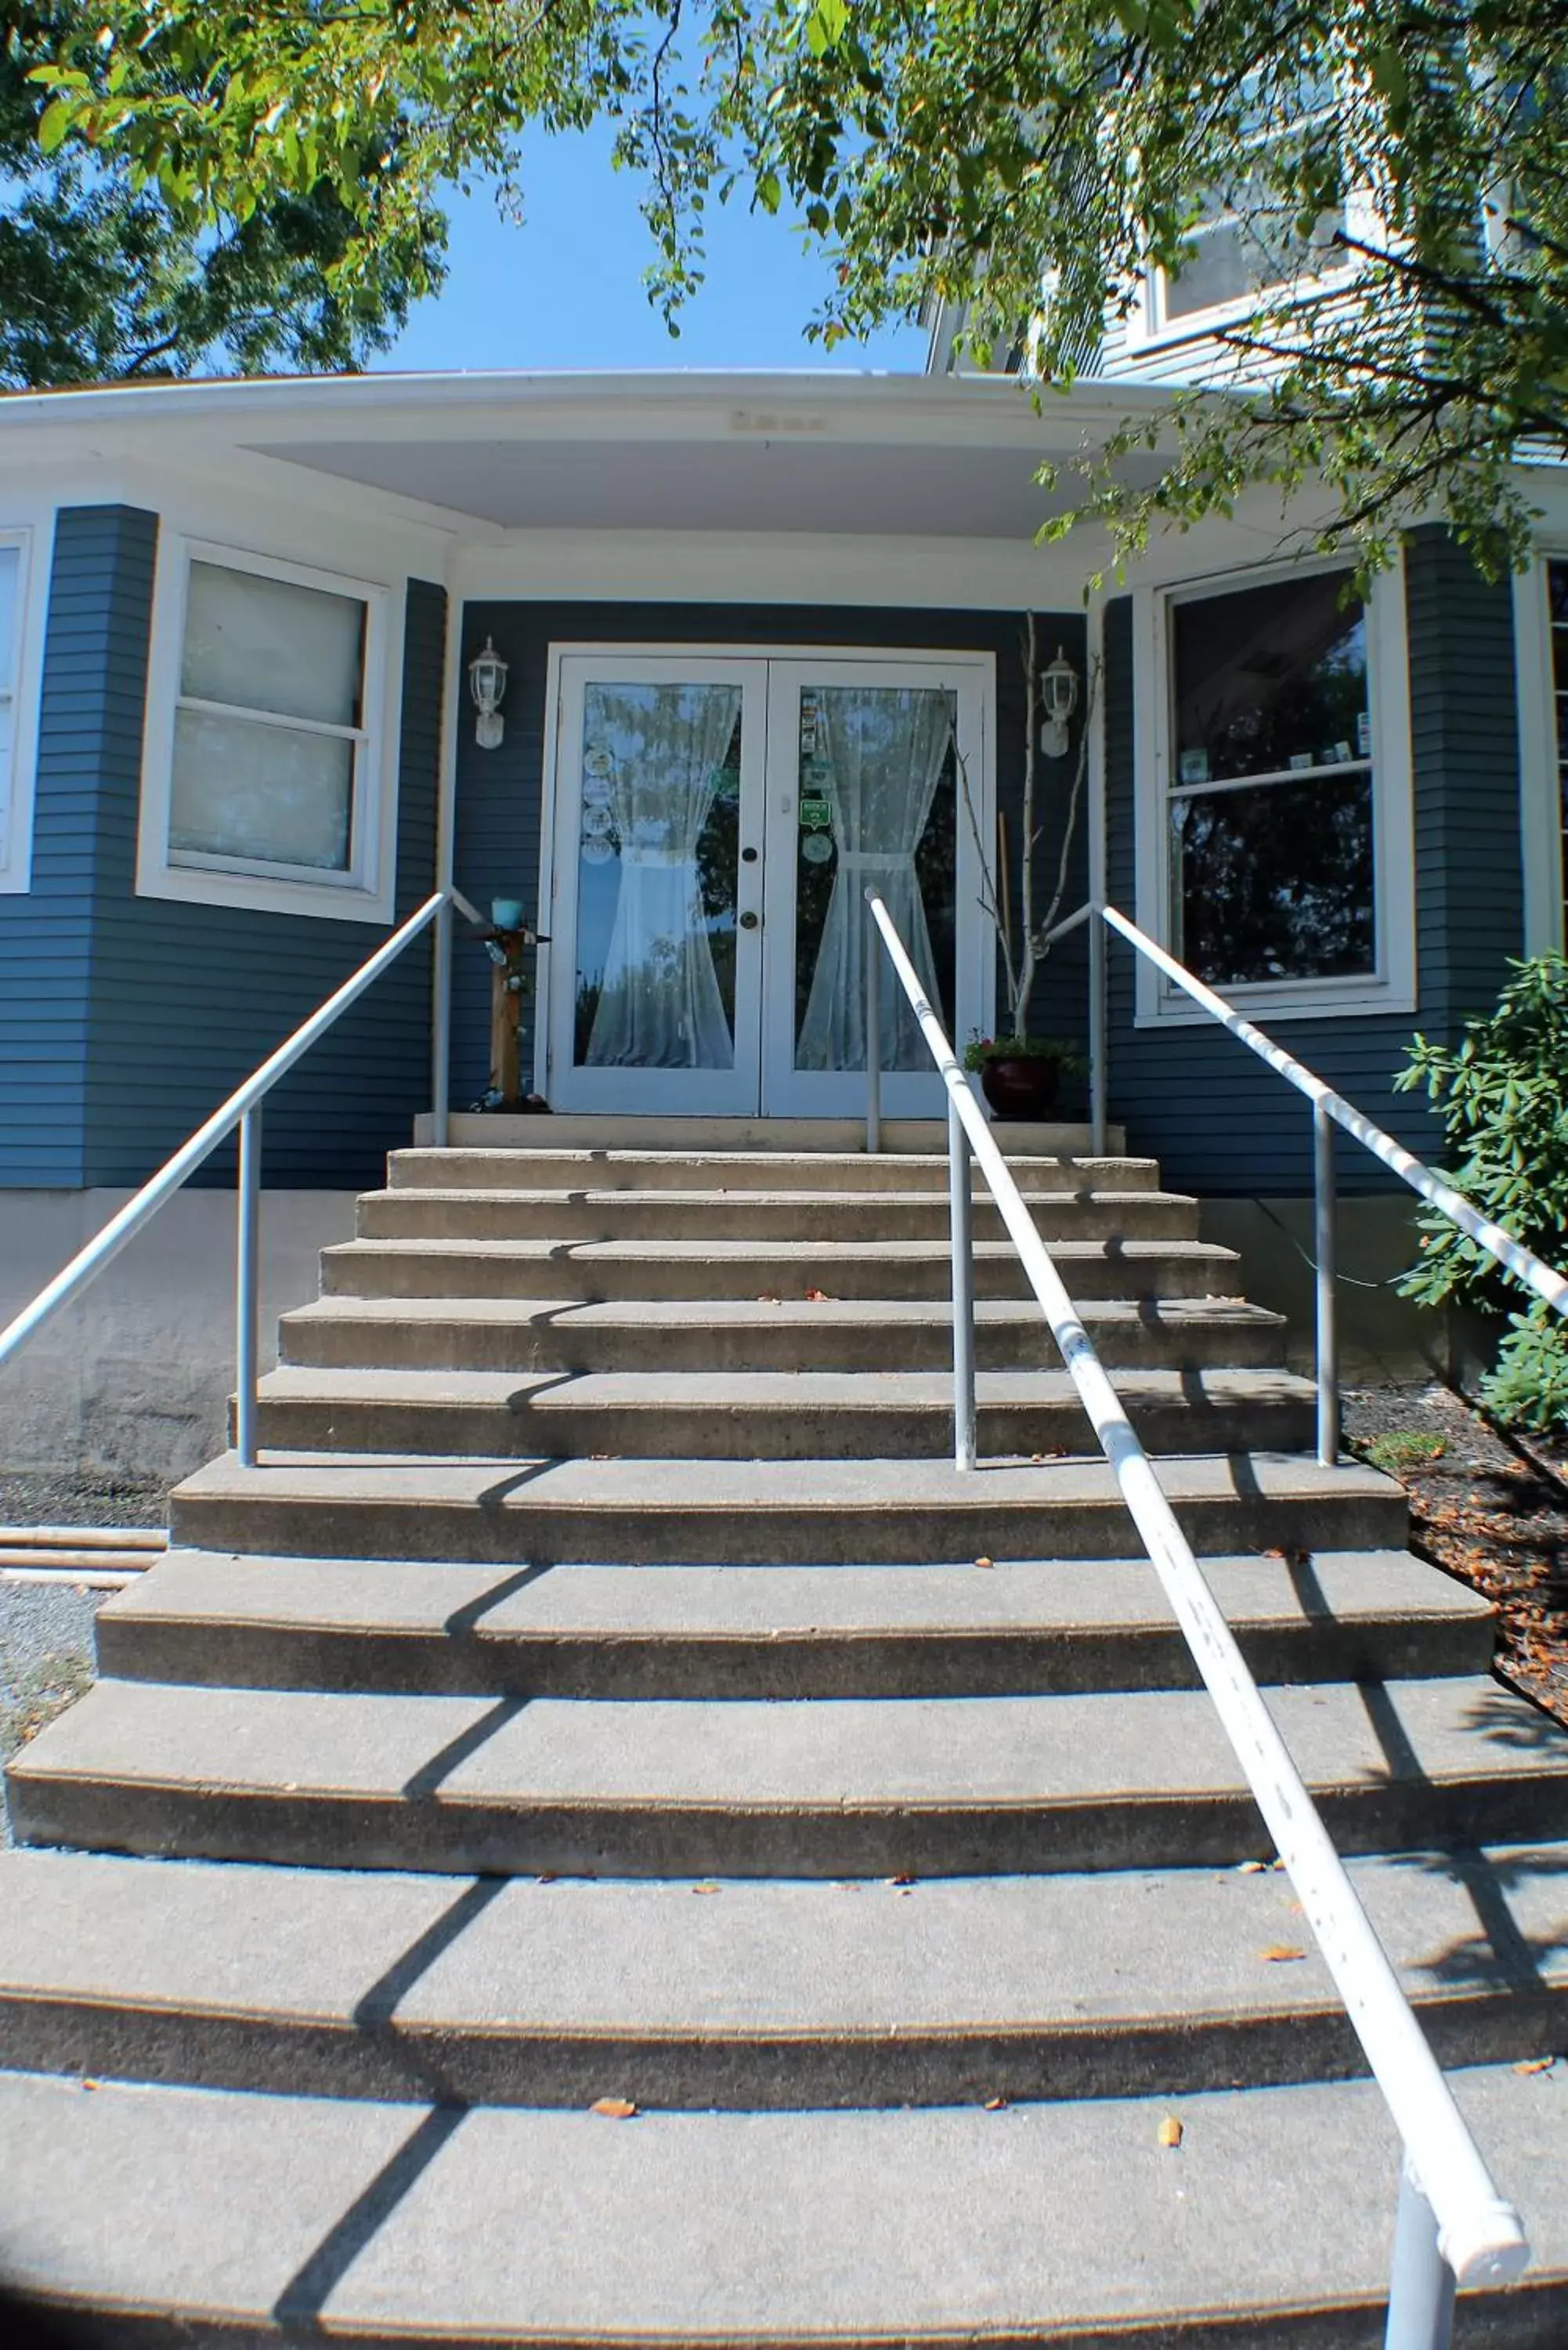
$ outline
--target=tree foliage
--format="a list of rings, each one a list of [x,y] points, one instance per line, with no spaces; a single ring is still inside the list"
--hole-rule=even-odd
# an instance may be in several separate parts
[[[1396,1082],[1403,1090],[1424,1090],[1442,1118],[1449,1151],[1449,1179],[1457,1189],[1546,1262],[1563,1267],[1568,1211],[1568,958],[1552,954],[1517,963],[1493,1013],[1467,1022],[1463,1040],[1452,1050],[1418,1035]],[[1509,1318],[1496,1367],[1482,1385],[1483,1399],[1504,1422],[1542,1431],[1568,1429],[1568,1324],[1442,1215],[1430,1210],[1419,1218],[1421,1256],[1399,1284],[1405,1294],[1428,1305],[1458,1300]],[[1529,1301],[1522,1310],[1509,1311],[1522,1294]]]
[[[703,210],[717,198],[795,212],[827,263],[817,330],[828,346],[937,300],[961,309],[971,354],[985,362],[1022,350],[1042,386],[1069,385],[1152,276],[1196,266],[1193,234],[1207,203],[1233,210],[1269,286],[1226,317],[1220,338],[1244,393],[1231,400],[1184,400],[1158,429],[1134,422],[1096,452],[1074,513],[1098,514],[1125,556],[1154,528],[1228,509],[1251,482],[1317,494],[1309,536],[1379,561],[1414,513],[1445,513],[1490,567],[1521,552],[1529,515],[1514,465],[1522,450],[1568,453],[1568,129],[1561,0],[93,0],[52,66],[45,143],[88,141],[180,204],[241,220],[276,193],[332,186],[356,223],[332,282],[360,284],[441,183],[477,170],[514,176],[525,130],[616,120],[620,161],[639,170],[656,247],[654,290],[673,315],[701,277]],[[1147,436],[1158,447],[1154,480],[1122,463]]]
[[[88,21],[84,9],[68,4],[0,8],[0,385],[25,388],[229,369],[245,371],[345,369],[391,341],[415,292],[439,282],[445,224],[429,200],[411,200],[397,223],[367,241],[359,191],[298,178],[269,191],[238,216],[184,202],[110,147],[100,155],[79,142],[40,139],[50,94],[33,76],[48,60],[77,50]],[[86,86],[100,95],[104,76],[95,69]]]

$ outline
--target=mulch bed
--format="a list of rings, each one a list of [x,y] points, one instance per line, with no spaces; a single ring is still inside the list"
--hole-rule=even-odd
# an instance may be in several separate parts
[[[1491,1600],[1498,1609],[1496,1670],[1501,1679],[1568,1727],[1568,1451],[1538,1439],[1522,1440],[1500,1430],[1463,1397],[1438,1384],[1350,1390],[1344,1399],[1346,1448],[1400,1479],[1410,1497],[1412,1548]]]

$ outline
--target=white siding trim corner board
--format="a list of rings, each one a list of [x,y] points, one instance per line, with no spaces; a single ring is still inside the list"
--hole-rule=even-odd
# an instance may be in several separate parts
[[[1273,1021],[1415,1013],[1417,999],[1414,814],[1409,671],[1403,556],[1376,578],[1366,600],[1368,691],[1372,736],[1376,969],[1370,976],[1232,984],[1223,990],[1228,999],[1266,1026]],[[1171,605],[1193,595],[1219,595],[1311,572],[1344,570],[1344,563],[1331,559],[1283,563],[1210,573],[1165,586],[1135,588],[1132,594],[1136,920],[1172,952],[1171,888],[1167,805],[1173,775]],[[1165,1027],[1204,1023],[1208,1017],[1183,994],[1165,987],[1151,964],[1137,957],[1134,1025]]]
[[[230,545],[221,545],[166,529],[161,530],[152,608],[135,885],[138,896],[388,925],[394,910],[404,605],[389,582],[352,577]],[[202,562],[363,602],[366,608],[361,723],[355,763],[350,863],[347,871],[307,878],[303,870],[244,862],[174,862],[169,845],[176,713],[182,696],[182,673],[189,587],[192,563]]]
[[[1527,568],[1514,575],[1512,584],[1521,801],[1521,836],[1525,954],[1534,956],[1562,951],[1564,944],[1564,889],[1563,825],[1548,568],[1552,561],[1568,561],[1568,537],[1538,546]]]
[[[9,523],[0,509],[0,548],[17,550],[17,571],[15,617],[8,641],[0,641],[0,894],[24,894],[30,889],[37,736],[53,532],[52,514],[39,525]]]

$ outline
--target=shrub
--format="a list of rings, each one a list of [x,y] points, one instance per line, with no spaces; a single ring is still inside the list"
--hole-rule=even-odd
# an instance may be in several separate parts
[[[1517,962],[1492,1014],[1468,1022],[1457,1050],[1417,1037],[1395,1082],[1401,1090],[1425,1089],[1443,1122],[1449,1162],[1449,1180],[1473,1203],[1549,1263],[1561,1263],[1568,1214],[1568,957],[1553,954]],[[1568,1323],[1529,1291],[1527,1306],[1516,1310],[1523,1285],[1436,1210],[1418,1217],[1421,1255],[1398,1284],[1404,1295],[1430,1305],[1457,1301],[1508,1315],[1496,1367],[1482,1383],[1482,1399],[1504,1423],[1540,1431],[1568,1429]]]

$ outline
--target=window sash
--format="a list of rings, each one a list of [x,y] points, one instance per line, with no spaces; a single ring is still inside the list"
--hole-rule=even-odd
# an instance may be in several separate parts
[[[359,672],[355,702],[361,723],[347,723],[315,719],[176,691],[173,705],[175,725],[181,712],[208,715],[231,723],[343,741],[352,745],[346,864],[335,867],[176,846],[172,839],[172,803],[165,814],[163,852],[169,868],[298,882],[311,888],[361,889],[367,845],[369,728],[363,722],[366,713],[372,608],[369,598],[349,586],[317,588],[313,581],[284,581],[309,593],[327,592],[360,606]],[[268,567],[252,566],[208,552],[192,553],[186,558],[187,594],[192,571],[197,565],[268,578],[280,577]],[[178,676],[183,673],[188,616],[182,611]]]

